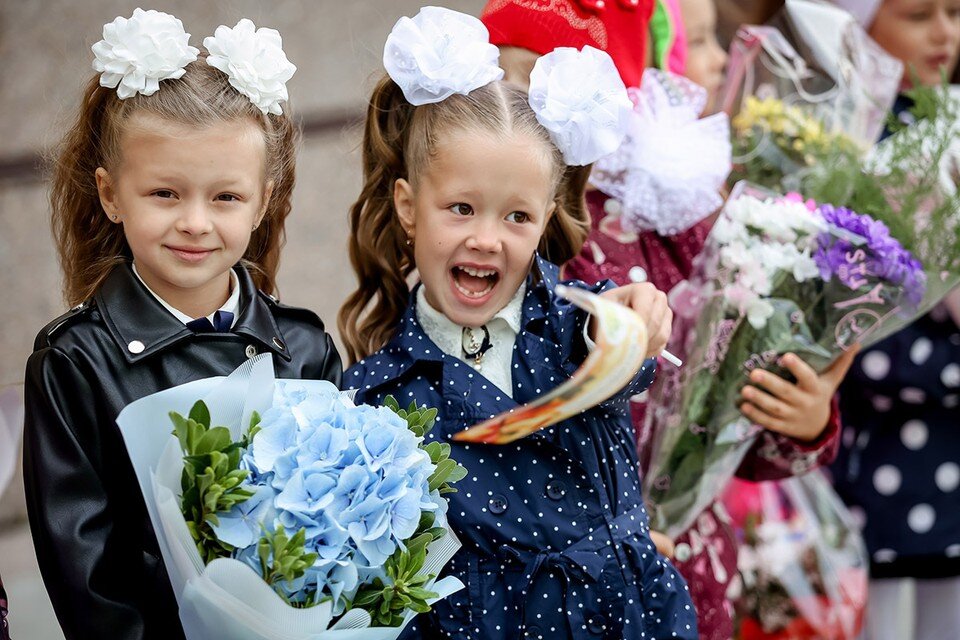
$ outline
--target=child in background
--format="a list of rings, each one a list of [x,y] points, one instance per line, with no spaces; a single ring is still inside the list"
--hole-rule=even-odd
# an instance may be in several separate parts
[[[738,471],[738,476],[754,480],[777,479],[804,472],[831,461],[835,455],[839,431],[833,395],[853,356],[845,357],[834,369],[820,376],[792,355],[784,360],[803,383],[795,384],[759,371],[745,390],[749,401],[742,406],[746,415],[759,425],[776,429],[764,431]],[[605,277],[622,284],[647,280],[665,292],[690,274],[693,258],[699,253],[712,225],[711,217],[676,235],[664,237],[652,230],[631,235],[607,232],[604,220],[620,215],[621,203],[596,190],[586,193],[592,228],[582,252],[564,266],[564,273],[591,283]],[[738,592],[736,542],[722,505],[716,504],[702,514],[693,530],[675,541],[657,541],[660,549],[666,551],[676,542],[675,561],[688,580],[697,611],[700,637],[711,640],[725,640],[732,635],[732,610],[726,595]],[[564,11],[555,11],[553,25],[539,12],[510,4],[508,13],[501,2],[489,2],[480,17],[490,30],[493,42],[530,52],[561,46],[579,46],[589,32],[568,29]],[[681,0],[681,9],[696,16],[691,30],[682,23],[673,25],[676,31],[683,29],[689,48],[685,55],[665,55],[662,59],[685,60],[685,69],[674,67],[673,72],[693,71],[694,79],[709,85],[715,94],[719,89],[726,57],[712,36],[716,15],[710,0]],[[635,69],[644,51],[627,46],[637,28],[635,16],[618,4],[610,3],[600,15],[604,23],[606,40],[621,53],[612,56],[626,82],[639,83],[639,77],[622,71]],[[641,434],[643,405],[633,402],[633,413],[638,435],[641,463],[650,452],[646,445],[653,434]],[[542,28],[533,36],[526,26],[534,13]],[[781,413],[789,419],[783,424],[772,413]],[[663,52],[667,47],[654,43],[651,49]],[[561,3],[548,3],[556,9]],[[675,21],[680,16],[668,13]]]
[[[844,426],[840,453],[833,469],[836,490],[863,522],[863,533],[871,558],[867,626],[870,640],[913,638],[923,640],[960,637],[960,511],[957,507],[960,488],[960,354],[960,316],[950,314],[951,304],[956,308],[958,292],[953,292],[946,302],[907,328],[864,351],[841,388],[841,405]],[[904,89],[910,86],[914,77],[925,85],[940,85],[942,72],[949,76],[956,70],[960,44],[960,0],[847,0],[836,3],[851,11],[880,46],[905,63]],[[911,100],[901,95],[894,108],[895,114],[907,121]]]
[[[120,18],[104,26],[104,39],[93,46],[98,74],[86,86],[77,118],[59,148],[52,188],[53,228],[64,277],[67,302],[75,307],[40,331],[26,368],[25,399],[24,471],[29,519],[41,573],[66,639],[183,639],[177,606],[138,483],[114,419],[128,403],[161,390],[202,378],[226,374],[257,353],[271,353],[278,377],[340,380],[340,359],[319,318],[309,311],[283,306],[271,297],[294,179],[296,129],[279,103],[287,98],[285,84],[296,68],[286,60],[278,33],[242,19],[233,30],[222,25],[204,44],[206,53],[190,46],[180,21],[166,13],[136,10],[130,19]]]
[[[374,90],[364,135],[364,189],[351,211],[350,255],[361,285],[341,310],[340,324],[351,358],[363,358],[345,373],[345,385],[357,388],[359,402],[379,402],[388,394],[439,409],[438,422],[430,436],[445,442],[458,431],[544,394],[570,377],[592,348],[588,316],[554,294],[559,270],[545,259],[562,261],[577,253],[587,230],[582,194],[591,161],[619,146],[630,102],[609,56],[593,48],[559,50],[539,60],[531,75],[531,103],[525,92],[499,81],[498,53],[477,19],[429,6],[413,19],[400,19],[387,42],[383,58],[389,74]],[[684,583],[650,541],[627,405],[629,396],[650,385],[654,364],[650,359],[630,384],[605,403],[547,429],[505,446],[452,443],[454,457],[469,470],[450,500],[448,520],[464,545],[447,567],[467,588],[440,602],[403,637],[498,638],[696,638],[695,616]],[[650,327],[649,357],[663,348],[671,320],[664,295],[648,284],[612,289],[606,284],[589,288],[635,309]],[[411,293],[405,278],[416,268],[420,280]],[[417,59],[435,60],[426,77]]]

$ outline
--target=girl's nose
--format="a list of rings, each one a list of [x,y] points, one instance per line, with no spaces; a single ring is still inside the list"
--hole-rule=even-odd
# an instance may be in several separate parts
[[[476,224],[474,224],[468,237],[466,243],[468,249],[489,253],[498,253],[502,248],[502,242],[496,222],[492,221],[485,221],[477,220]]]
[[[202,203],[195,203],[187,202],[182,205],[181,212],[177,219],[176,226],[177,230],[183,233],[194,235],[200,235],[208,233],[212,230],[212,220],[206,206]]]

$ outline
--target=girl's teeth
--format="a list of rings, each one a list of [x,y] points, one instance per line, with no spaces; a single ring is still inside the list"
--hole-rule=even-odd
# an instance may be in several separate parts
[[[458,283],[455,282],[454,284],[461,293],[466,296],[472,298],[479,298],[484,296],[488,294],[493,288],[493,284],[488,285],[488,287],[482,291],[475,292],[467,289],[463,287]]]
[[[492,276],[496,274],[496,272],[492,270],[487,270],[477,269],[470,267],[463,266],[458,268],[470,275],[474,277],[487,277]]]

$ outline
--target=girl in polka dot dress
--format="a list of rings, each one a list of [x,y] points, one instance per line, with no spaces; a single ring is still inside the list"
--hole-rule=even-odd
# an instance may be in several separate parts
[[[500,82],[496,51],[479,22],[461,14],[440,16],[446,23],[433,23],[427,8],[413,20],[401,19],[387,43],[385,62],[389,73],[373,91],[364,138],[364,189],[351,211],[350,257],[361,284],[340,312],[340,330],[352,359],[363,358],[345,373],[344,385],[358,389],[357,402],[378,403],[387,395],[438,408],[438,422],[429,437],[452,445],[454,457],[470,471],[450,499],[448,518],[464,546],[444,569],[467,586],[418,619],[402,638],[697,638],[695,616],[685,583],[649,539],[627,399],[650,384],[656,361],[648,359],[631,384],[602,405],[507,446],[451,443],[451,435],[543,394],[571,376],[592,347],[588,316],[554,294],[559,269],[546,260],[564,261],[579,251],[588,225],[582,196],[589,166],[592,144],[614,133],[585,115],[576,150],[543,126],[525,93]],[[569,49],[543,57],[545,74],[552,64],[577,82],[556,86],[578,87],[577,104],[589,113],[594,95],[613,106],[618,98],[603,82],[617,71],[604,53]],[[648,284],[612,289],[609,283],[593,287],[571,282],[631,306],[645,319],[653,335],[648,356],[660,352],[672,321],[664,296]],[[453,44],[437,54],[428,90],[443,97],[422,97],[423,84],[404,75],[411,65],[403,37],[431,31],[431,42],[455,43],[471,53],[458,67]],[[468,75],[480,58],[488,58],[494,70],[455,90],[444,91],[443,72],[453,69],[451,84]],[[604,62],[588,73],[575,70],[588,59]],[[482,33],[482,46],[467,35]],[[415,269],[419,282],[409,287]]]
[[[841,389],[842,445],[834,470],[836,489],[864,524],[864,537],[871,556],[871,578],[868,611],[870,639],[940,639],[960,637],[960,431],[960,308],[956,291],[946,302],[912,325],[861,353]],[[952,74],[960,51],[960,4],[954,0],[885,0],[881,2],[838,2],[851,7],[876,41],[898,59],[924,84],[939,84],[942,70]],[[902,119],[908,117],[909,100],[903,95],[893,109]]]

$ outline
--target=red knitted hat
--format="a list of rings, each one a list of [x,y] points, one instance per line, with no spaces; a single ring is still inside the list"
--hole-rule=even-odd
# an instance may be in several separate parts
[[[645,49],[650,19],[655,5],[655,0],[489,0],[479,17],[490,32],[490,42],[498,46],[513,46],[528,49],[542,56],[558,47],[574,47],[579,49],[587,45],[606,51],[611,56],[627,86],[639,86],[644,68]]]

